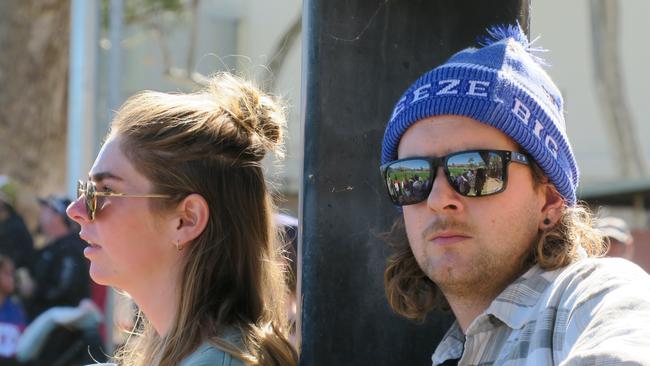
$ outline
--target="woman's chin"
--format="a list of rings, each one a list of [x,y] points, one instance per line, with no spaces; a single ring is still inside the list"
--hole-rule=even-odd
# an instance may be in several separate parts
[[[89,272],[90,277],[95,283],[106,286],[114,286],[114,281],[111,280],[110,276],[108,276],[104,268],[102,268],[96,264],[91,261]]]

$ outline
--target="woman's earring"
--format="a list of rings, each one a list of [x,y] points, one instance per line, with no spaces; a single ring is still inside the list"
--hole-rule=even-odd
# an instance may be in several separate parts
[[[178,239],[176,242],[176,247],[177,251],[180,251],[184,248],[180,245],[180,241]]]
[[[549,225],[551,224],[551,220],[549,218],[545,218],[543,222],[545,225]]]

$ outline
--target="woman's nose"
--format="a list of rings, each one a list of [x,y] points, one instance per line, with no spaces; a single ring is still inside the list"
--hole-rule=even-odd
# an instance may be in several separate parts
[[[82,224],[88,221],[88,215],[85,203],[85,199],[81,197],[72,202],[67,208],[66,212],[69,218],[81,225]]]

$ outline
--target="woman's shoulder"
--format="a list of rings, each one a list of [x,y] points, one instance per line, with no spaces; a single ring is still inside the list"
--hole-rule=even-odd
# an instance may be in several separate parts
[[[209,343],[204,343],[192,353],[185,358],[178,366],[245,366],[245,364],[239,359]]]

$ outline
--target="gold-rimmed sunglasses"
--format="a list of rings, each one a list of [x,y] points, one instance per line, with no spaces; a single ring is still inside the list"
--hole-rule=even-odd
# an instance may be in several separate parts
[[[79,180],[77,184],[77,201],[83,195],[85,198],[85,203],[88,214],[88,218],[90,221],[94,221],[98,208],[98,197],[117,197],[140,198],[169,198],[172,196],[160,194],[126,194],[122,193],[97,191],[95,182],[89,181],[83,181]]]

